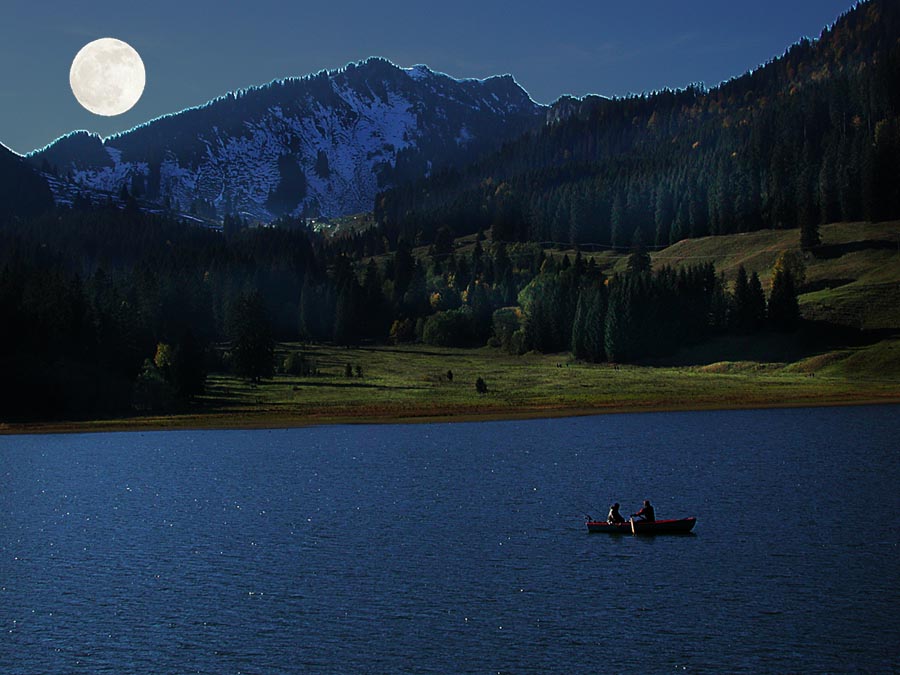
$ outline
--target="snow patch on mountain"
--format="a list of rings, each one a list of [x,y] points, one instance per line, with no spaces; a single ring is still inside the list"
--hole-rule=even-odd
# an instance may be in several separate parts
[[[74,182],[81,186],[100,191],[113,193],[119,191],[123,185],[127,187],[130,183],[132,175],[147,175],[148,167],[146,162],[121,162],[121,151],[107,144],[104,149],[112,161],[112,166],[103,166],[93,170],[77,170],[73,171]]]

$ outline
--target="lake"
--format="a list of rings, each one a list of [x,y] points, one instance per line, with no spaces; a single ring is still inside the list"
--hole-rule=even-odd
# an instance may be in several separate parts
[[[462,673],[883,672],[900,670],[900,550],[900,407],[871,407],[616,415],[546,420],[456,424],[341,426],[285,430],[201,431],[0,437],[0,672],[8,674],[71,673]],[[627,516],[646,498],[652,499],[658,518],[698,516],[694,535],[653,538],[586,533],[584,514],[603,519],[610,503],[618,500]]]

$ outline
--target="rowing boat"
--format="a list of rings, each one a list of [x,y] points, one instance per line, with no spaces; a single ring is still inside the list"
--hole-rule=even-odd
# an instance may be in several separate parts
[[[685,534],[691,532],[696,522],[696,517],[689,517],[680,519],[658,520],[650,522],[641,520],[634,520],[634,534],[654,535],[659,534]],[[596,521],[588,520],[586,524],[589,532],[632,534],[632,527],[631,522],[612,524],[605,521]]]

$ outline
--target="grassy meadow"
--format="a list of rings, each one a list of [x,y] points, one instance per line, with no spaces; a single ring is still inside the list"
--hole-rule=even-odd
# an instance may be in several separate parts
[[[290,352],[300,352],[315,364],[316,374],[305,376],[280,374],[257,385],[224,373],[211,373],[206,392],[191,410],[181,414],[92,421],[8,426],[0,431],[83,431],[113,429],[220,427],[270,427],[333,423],[487,419],[632,411],[852,404],[874,402],[900,403],[900,222],[874,224],[844,223],[822,226],[823,249],[807,260],[807,280],[799,300],[804,318],[849,329],[819,340],[816,335],[788,336],[768,333],[717,338],[656,362],[619,366],[575,362],[569,354],[529,354],[514,357],[494,348],[458,349],[411,345],[343,348],[325,345],[280,344],[275,355],[278,363]],[[740,265],[760,274],[765,287],[777,254],[797,246],[797,231],[769,231],[683,241],[653,255],[654,266],[710,260],[731,279]],[[597,262],[607,273],[624,267],[626,255],[598,254]],[[487,384],[487,393],[477,394],[474,383],[480,376]],[[345,375],[348,363],[354,374]]]
[[[702,365],[659,367],[578,363],[563,354],[511,356],[490,348],[472,350],[416,346],[343,349],[311,345],[302,351],[318,365],[319,375],[307,376],[278,375],[271,381],[257,386],[226,376],[213,376],[204,402],[212,409],[226,409],[233,415],[250,418],[262,412],[276,418],[298,418],[311,422],[334,419],[401,419],[469,417],[490,417],[661,409],[697,409],[789,405],[811,405],[900,399],[900,380],[896,377],[855,377],[840,363],[852,358],[866,360],[877,351],[883,360],[900,359],[893,344],[889,347],[869,347],[832,360],[808,359],[788,364],[748,362],[721,362]],[[481,376],[489,387],[485,394],[477,394],[474,381]],[[361,368],[362,376],[345,376],[346,365]]]
[[[420,346],[350,348],[286,344],[279,347],[279,356],[289,351],[301,351],[316,363],[318,374],[307,376],[279,375],[258,385],[220,372],[209,376],[206,392],[194,409],[182,414],[119,419],[17,426],[6,431],[35,432],[108,430],[113,429],[279,427],[349,422],[452,421],[623,412],[900,402],[900,378],[896,374],[900,356],[900,342],[887,342],[831,357],[818,355],[792,363],[724,362],[685,366],[639,366],[578,363],[563,354],[511,356],[491,348],[457,349]],[[484,378],[489,391],[481,395],[474,390],[477,377]],[[855,366],[867,364],[865,376],[855,375]],[[347,363],[355,372],[350,378],[345,375]],[[885,362],[895,370],[887,376]]]

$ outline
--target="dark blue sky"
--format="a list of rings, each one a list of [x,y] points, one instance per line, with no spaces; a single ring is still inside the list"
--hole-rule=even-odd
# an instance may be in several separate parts
[[[191,0],[159,0],[137,3],[107,0],[77,1],[4,0],[0,16],[0,142],[24,154],[73,129],[86,129],[106,135],[176,110],[199,104],[228,91],[286,76],[303,75],[378,54],[404,66],[422,63],[456,77],[480,77],[511,72],[536,101],[547,103],[566,93],[620,95],[701,81],[711,86],[767,61],[803,36],[815,37],[853,4],[850,0],[758,0],[752,3],[723,0],[646,0],[640,3],[598,0],[552,3],[529,0],[459,0],[439,3],[405,0],[316,0],[260,0],[232,3]],[[114,118],[96,117],[80,107],[69,90],[68,71],[73,57],[85,43],[100,37],[116,37],[132,44],[142,56],[148,72],[144,97],[130,112]]]

